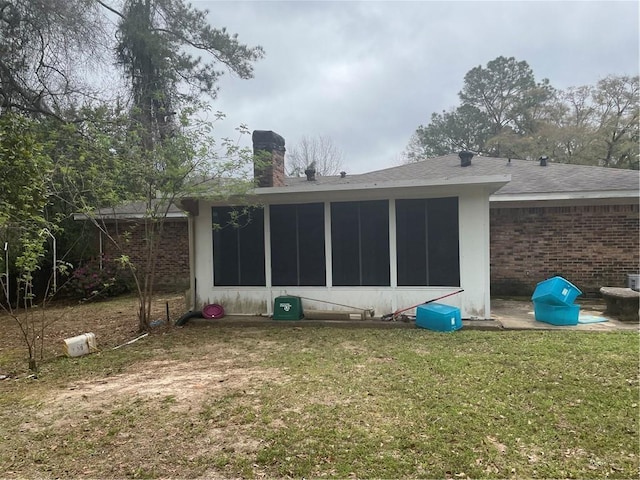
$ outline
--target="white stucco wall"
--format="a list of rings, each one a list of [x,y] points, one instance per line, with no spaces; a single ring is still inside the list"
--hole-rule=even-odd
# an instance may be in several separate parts
[[[489,195],[505,183],[493,184],[431,186],[427,188],[403,188],[360,191],[346,191],[307,195],[264,197],[264,203],[291,203],[324,201],[327,209],[330,201],[363,200],[381,198],[390,199],[390,251],[392,280],[390,287],[331,287],[331,259],[327,254],[327,287],[270,287],[270,251],[267,247],[265,262],[267,287],[213,287],[213,258],[211,202],[200,200],[199,213],[193,219],[193,249],[195,256],[193,263],[196,308],[209,303],[222,304],[228,314],[272,314],[274,298],[283,295],[294,295],[303,297],[303,308],[329,310],[345,310],[341,306],[323,303],[325,301],[373,310],[379,316],[458,290],[456,287],[396,287],[395,217],[394,200],[398,198],[432,198],[448,196],[459,196],[460,287],[464,289],[463,293],[444,299],[443,303],[459,307],[463,318],[490,318],[489,263]],[[325,230],[327,253],[330,253],[330,222],[327,214]],[[268,245],[269,237],[268,206],[265,210],[265,237]]]
[[[467,189],[460,195],[459,208],[460,236],[459,240],[460,250],[460,276],[461,286],[465,291],[461,297],[461,310],[463,318],[476,318],[485,319],[490,318],[490,229],[488,193],[481,188],[476,189]]]

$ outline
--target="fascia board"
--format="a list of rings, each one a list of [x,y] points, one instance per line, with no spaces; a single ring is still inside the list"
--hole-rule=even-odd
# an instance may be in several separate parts
[[[637,203],[640,198],[640,192],[637,190],[611,190],[607,191],[591,191],[569,192],[533,193],[501,194],[492,194],[490,197],[490,204],[497,207],[510,205],[555,202],[573,202],[584,203],[604,201],[608,201],[630,203]]]
[[[372,200],[390,198],[415,198],[427,196],[453,196],[458,194],[463,190],[481,188],[488,193],[497,191],[510,181],[511,175],[493,175],[489,176],[463,177],[435,179],[428,179],[340,184],[317,184],[313,186],[267,187],[256,188],[247,195],[243,197],[219,199],[209,199],[210,204],[218,206],[227,205],[289,203],[324,201],[328,200],[337,201]]]
[[[321,192],[346,191],[380,189],[392,189],[412,187],[455,186],[489,186],[494,183],[497,186],[502,187],[511,180],[511,175],[491,175],[489,176],[461,177],[447,177],[436,179],[423,179],[397,180],[374,182],[333,184],[319,184],[312,186],[307,184],[284,187],[264,187],[252,190],[256,196],[264,195]]]
[[[82,213],[77,213],[73,215],[73,219],[82,221],[94,218],[102,221],[109,220],[140,220],[146,218],[150,218],[146,215],[141,213],[117,213],[103,214],[97,213],[93,215]],[[186,219],[188,215],[184,212],[169,212],[164,217],[168,219]]]

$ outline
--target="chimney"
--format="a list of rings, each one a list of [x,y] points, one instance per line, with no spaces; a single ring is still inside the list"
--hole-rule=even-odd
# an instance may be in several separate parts
[[[472,152],[464,150],[466,151],[463,151],[459,152],[459,157],[461,161],[461,167],[467,167],[471,165],[471,160],[474,155]]]
[[[548,157],[546,156],[542,156],[539,158],[540,166],[545,167],[547,166]]]
[[[280,187],[285,185],[284,163],[285,145],[285,141],[283,137],[272,131],[256,130],[252,132],[252,137],[254,156],[254,177],[259,187]]]

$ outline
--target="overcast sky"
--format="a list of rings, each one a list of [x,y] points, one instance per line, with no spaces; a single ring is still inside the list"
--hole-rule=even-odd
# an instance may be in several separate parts
[[[243,80],[227,75],[221,80],[218,98],[212,104],[212,109],[224,112],[227,116],[217,135],[232,136],[235,125],[246,124],[250,129],[272,130],[284,136],[288,150],[295,146],[303,136],[327,135],[344,153],[344,169],[349,173],[361,173],[397,165],[410,136],[420,124],[428,124],[431,114],[457,106],[464,76],[472,68],[501,56],[513,57],[530,65],[538,81],[548,77],[552,86],[562,89],[572,86],[592,85],[608,75],[639,75],[639,3],[635,1],[432,1],[407,2],[223,1],[191,0],[198,9],[209,9],[211,24],[239,34],[240,41],[249,45],[260,45],[266,50],[266,57],[255,64],[255,79]],[[243,144],[250,146],[249,137]]]

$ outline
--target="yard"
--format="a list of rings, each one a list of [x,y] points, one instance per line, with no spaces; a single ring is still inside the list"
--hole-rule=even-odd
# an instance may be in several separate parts
[[[29,377],[17,329],[9,317],[0,316],[0,373],[9,377],[0,381],[0,476],[4,478],[271,478],[275,477],[424,478],[637,478],[639,473],[639,366],[637,333],[602,333],[567,331],[486,332],[465,329],[447,335],[418,329],[373,329],[283,325],[241,327],[194,321],[181,328],[162,328],[132,344],[112,349],[135,337],[135,300],[126,298],[92,305],[54,308],[46,313],[58,318],[46,340],[45,359],[37,378]],[[95,332],[101,352],[76,359],[61,357],[63,338],[86,332]],[[167,301],[174,318],[184,311],[181,298],[160,299],[156,316],[163,318]]]

